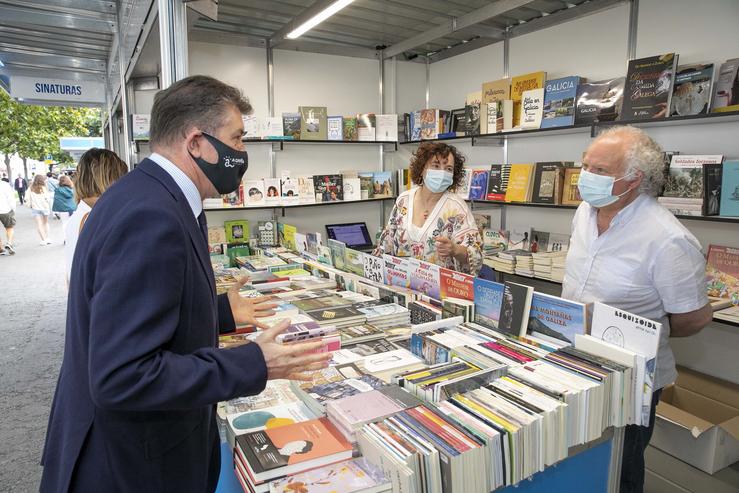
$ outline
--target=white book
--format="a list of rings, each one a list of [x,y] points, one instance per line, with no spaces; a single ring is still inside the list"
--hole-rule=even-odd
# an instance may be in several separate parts
[[[150,136],[150,114],[131,114],[132,122],[132,139],[136,141],[139,140],[148,140]]]
[[[250,180],[244,181],[244,202],[245,206],[259,206],[265,204],[265,195],[264,180]]]
[[[264,178],[265,202],[266,205],[279,205],[281,202],[281,186],[279,178]]]
[[[358,178],[348,178],[344,177],[343,180],[343,200],[348,201],[361,200],[360,179]]]
[[[262,125],[261,132],[261,137],[264,138],[275,137],[279,137],[283,136],[283,124],[282,117],[269,117],[264,120]]]
[[[378,114],[376,117],[376,126],[375,139],[379,141],[398,141],[398,118],[397,114]]]
[[[255,115],[242,115],[242,119],[244,127],[244,137],[250,139],[255,139],[260,138],[259,125],[259,121]]]
[[[313,176],[303,176],[297,178],[299,204],[314,203],[315,201],[315,194],[313,180]]]
[[[522,130],[529,129],[540,129],[543,113],[544,88],[542,88],[525,91],[522,94],[520,122],[520,126]]]
[[[294,205],[299,203],[299,192],[297,180],[290,177],[290,172],[286,170],[281,173],[280,189],[281,193],[281,205]]]
[[[327,139],[333,141],[339,141],[343,140],[343,116],[327,116]]]

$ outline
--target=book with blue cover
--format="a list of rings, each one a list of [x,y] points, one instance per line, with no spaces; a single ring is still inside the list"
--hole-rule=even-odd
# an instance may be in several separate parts
[[[488,188],[488,179],[489,171],[484,169],[476,169],[471,171],[472,175],[469,190],[469,200],[486,200]]]
[[[586,334],[586,308],[584,304],[537,292],[534,292],[529,313],[528,334],[538,333],[574,344],[576,334]]]
[[[504,285],[499,283],[478,278],[475,278],[473,283],[474,295],[475,317],[475,322],[494,328],[498,327],[503,297]]]
[[[413,258],[409,258],[409,262],[410,268],[409,272],[410,284],[411,289],[422,293],[436,300],[440,300],[440,268],[438,265]]]
[[[726,160],[723,165],[722,181],[720,199],[720,216],[739,216],[739,160]]]
[[[571,76],[547,81],[545,85],[544,102],[542,122],[540,128],[548,128],[573,125],[575,116],[575,103],[577,94],[577,90],[580,80],[580,76]]]

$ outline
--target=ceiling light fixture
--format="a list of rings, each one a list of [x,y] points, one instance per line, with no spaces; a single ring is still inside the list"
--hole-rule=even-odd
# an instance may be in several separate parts
[[[291,39],[295,39],[316,26],[347,6],[355,0],[338,0],[308,20],[286,35],[286,38]]]

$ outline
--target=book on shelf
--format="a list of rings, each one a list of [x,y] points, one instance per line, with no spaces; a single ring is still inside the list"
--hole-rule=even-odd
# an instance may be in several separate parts
[[[246,467],[250,478],[255,483],[269,480],[312,469],[352,458],[352,447],[335,427],[325,417],[304,422],[244,434],[236,438],[236,451]]]
[[[397,114],[397,133],[398,139],[396,140],[400,143],[408,142],[409,138],[408,129],[409,131],[409,114],[407,113]]]
[[[419,111],[420,137],[419,135],[420,140],[432,140],[437,138],[439,133],[438,129],[439,121],[439,109],[424,109]]]
[[[437,129],[439,134],[438,137],[453,137],[457,135],[451,134],[451,111],[445,110],[439,110],[438,124]]]
[[[544,99],[544,88],[526,90],[522,94],[520,122],[520,127],[522,130],[533,129],[539,129],[542,123]]]
[[[410,266],[409,271],[409,276],[410,288],[437,300],[441,299],[440,294],[440,266],[414,258],[408,260]]]
[[[364,113],[362,114],[357,114],[356,118],[357,126],[357,141],[376,141],[376,115],[372,113]]]
[[[281,202],[281,186],[279,178],[264,178],[265,200],[265,205],[279,205]]]
[[[373,198],[374,194],[373,179],[373,172],[359,172],[358,176],[360,180],[360,198],[363,200]]]
[[[233,192],[226,194],[222,196],[223,202],[223,207],[242,207],[244,204],[244,183],[240,182],[238,189]]]
[[[505,202],[530,202],[533,190],[533,184],[534,164],[512,164],[510,168],[510,174],[506,191]]]
[[[721,216],[739,217],[739,160],[726,160],[723,164],[721,184],[720,209]]]
[[[270,493],[387,493],[392,492],[392,483],[381,469],[364,458],[358,458],[347,461],[337,463],[291,475],[285,478],[270,483]]]
[[[535,292],[532,297],[527,333],[535,336],[541,334],[561,340],[569,344],[574,344],[576,334],[585,334],[587,327],[587,312],[584,304],[549,295],[543,293]]]
[[[661,204],[676,214],[689,215],[702,215],[704,211],[708,209],[709,201],[713,206],[718,206],[720,189],[720,177],[718,185],[719,189],[710,191],[708,196],[704,195],[706,188],[705,180],[707,170],[712,169],[712,189],[716,189],[716,166],[718,166],[719,176],[723,155],[690,155],[674,154],[672,158],[669,167],[662,196],[657,199]],[[718,214],[718,207],[715,207],[714,215]]]
[[[463,166],[462,171],[462,176],[458,185],[454,193],[464,200],[469,200],[470,189],[472,177],[472,170]]]
[[[577,89],[574,124],[591,124],[595,122],[602,122],[615,121],[621,118],[624,95],[625,77],[590,82],[581,82]]]
[[[677,65],[678,55],[674,53],[668,53],[637,59],[629,60],[624,93],[622,119],[629,120],[640,120],[662,118],[668,116],[672,96],[674,76]]]
[[[314,176],[301,176],[296,178],[298,194],[298,200],[300,204],[307,204],[316,202],[316,196],[314,186]]]
[[[530,236],[531,240],[530,245],[530,250],[532,254],[546,252],[548,251],[549,239],[550,233],[545,231],[535,230],[537,229],[532,228],[530,232]]]
[[[712,216],[719,215],[720,211],[720,204],[723,170],[723,163],[708,163],[703,165],[703,199],[702,216]]]
[[[489,132],[493,130],[497,132],[513,130],[513,120],[514,102],[509,99],[505,100],[498,101],[495,103],[496,119],[496,124],[494,129],[489,128]]]
[[[488,174],[487,187],[487,191],[485,196],[485,200],[490,201],[505,201],[505,190],[503,186],[503,176],[502,176],[504,165],[500,164],[492,164]]]
[[[392,286],[397,286],[405,288],[409,286],[409,272],[410,266],[409,259],[406,259],[385,254],[383,254],[384,268],[384,275],[387,283]]]
[[[340,116],[327,116],[327,140],[335,141],[339,141],[343,140],[343,117],[339,115]]]
[[[565,168],[573,163],[557,162],[539,162],[535,164],[533,191],[531,199],[534,203],[550,204],[557,205],[561,203],[563,185]]]
[[[497,216],[497,214],[491,211],[476,211],[472,213],[476,226],[481,231],[486,228],[490,228],[493,223],[493,215]]]
[[[724,112],[739,111],[739,58],[733,58],[721,64],[714,86],[711,108],[711,112]]]
[[[712,298],[727,300],[734,304],[739,304],[739,248],[726,246],[715,245],[711,244],[708,249],[706,264],[706,283],[707,295]]]
[[[510,99],[511,82],[510,78],[504,78],[498,80],[486,82],[482,84],[481,104],[491,104],[500,101]],[[489,133],[492,129],[488,129]]]
[[[266,117],[261,123],[259,130],[259,137],[263,139],[283,139],[284,137],[283,121],[282,117]]]
[[[280,189],[281,201],[283,205],[292,205],[300,203],[299,189],[297,179],[291,179],[289,172],[283,172],[280,182]]]
[[[299,140],[301,137],[301,115],[299,112],[291,113],[282,113],[282,124],[285,136],[288,136],[295,140]]]
[[[399,195],[403,192],[411,189],[413,185],[410,174],[410,169],[406,168],[402,169],[397,169],[397,175],[398,179],[397,180],[397,195]]]
[[[546,76],[546,72],[540,71],[513,77],[511,78],[511,96],[510,98],[513,102],[513,128],[520,127],[521,105],[523,92],[528,90],[544,88]]]
[[[299,112],[301,117],[300,136],[300,140],[327,140],[327,111],[326,107],[312,106],[299,106]]]
[[[469,200],[486,200],[488,187],[488,179],[489,171],[484,169],[476,169],[470,170],[471,174],[471,178],[469,188],[469,192],[468,196]]]
[[[258,206],[265,205],[265,195],[264,180],[260,179],[261,180],[248,180],[244,182],[244,198],[245,206]]]
[[[451,111],[450,117],[451,121],[450,132],[453,132],[456,137],[463,136],[466,134],[466,116],[464,108],[459,108]]]
[[[564,173],[564,179],[561,203],[563,205],[579,205],[582,200],[580,196],[578,185],[581,167],[576,165],[575,167],[566,167]]]
[[[342,122],[342,139],[346,141],[358,141],[357,120],[357,116],[344,116]]]
[[[678,66],[675,75],[674,86],[670,110],[670,116],[681,116],[707,114],[710,106],[712,82],[714,73],[714,63],[707,64],[698,64]]]
[[[247,139],[257,139],[261,138],[260,131],[260,123],[258,118],[254,115],[242,115],[242,120],[244,127],[244,132],[243,137]]]
[[[417,141],[421,140],[421,128],[422,124],[421,111],[423,110],[417,110],[409,113],[409,125],[408,129],[410,141]]]
[[[148,141],[150,137],[150,130],[151,114],[131,114],[131,138],[135,141]],[[243,118],[246,115],[242,115]]]
[[[361,190],[361,182],[359,177],[351,178],[343,177],[343,192],[344,196],[343,200],[348,201],[353,201],[362,199]]]
[[[250,237],[249,220],[229,220],[224,222],[224,227],[220,229],[225,229],[225,237],[222,241],[218,241],[215,243],[247,243]],[[211,238],[211,228],[209,228],[209,242]],[[217,239],[221,239],[220,234]]]
[[[376,198],[387,197],[393,197],[392,172],[390,171],[378,171],[373,173],[373,184],[372,182],[373,190],[372,197]]]
[[[343,200],[343,176],[339,174],[328,174],[326,175],[314,175],[313,179],[315,202],[331,202]]]
[[[439,274],[440,288],[440,298],[442,299],[451,297],[454,298],[468,300],[473,300],[474,295],[473,282],[475,277],[463,273],[444,268],[440,268]]]
[[[398,141],[398,137],[399,133],[398,128],[398,114],[378,114],[376,117],[376,140],[381,141]]]
[[[549,128],[574,125],[575,116],[575,103],[577,95],[577,89],[583,79],[578,76],[571,76],[547,81],[545,85],[543,113],[541,125],[541,128]]]

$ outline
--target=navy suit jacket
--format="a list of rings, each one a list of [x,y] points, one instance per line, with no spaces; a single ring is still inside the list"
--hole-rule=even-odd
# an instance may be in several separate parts
[[[268,374],[261,350],[254,344],[223,350],[217,349],[217,332],[235,329],[227,296],[217,297],[206,240],[181,189],[159,165],[146,159],[137,168],[112,186],[97,202],[82,231],[76,249],[70,281],[64,357],[51,411],[42,461],[44,469],[40,488],[41,492],[146,492],[150,491],[205,492],[215,490],[220,466],[219,439],[215,418],[216,402],[263,391]]]

